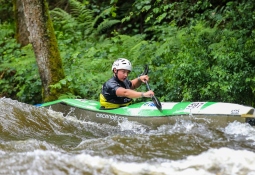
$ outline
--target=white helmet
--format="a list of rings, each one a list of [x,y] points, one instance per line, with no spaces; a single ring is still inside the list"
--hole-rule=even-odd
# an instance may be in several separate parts
[[[132,66],[130,61],[124,58],[120,58],[118,59],[114,62],[112,66],[112,70],[114,70],[114,68],[118,69],[116,70],[123,69],[127,70],[132,71]]]

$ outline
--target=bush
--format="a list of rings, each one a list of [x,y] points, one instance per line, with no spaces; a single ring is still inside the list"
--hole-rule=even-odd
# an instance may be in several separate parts
[[[4,23],[0,25],[0,59],[0,97],[7,97],[18,100],[24,102],[32,104],[41,102],[42,98],[41,97],[41,82],[33,50],[31,44],[21,49],[19,45],[14,38],[14,27],[12,23]]]

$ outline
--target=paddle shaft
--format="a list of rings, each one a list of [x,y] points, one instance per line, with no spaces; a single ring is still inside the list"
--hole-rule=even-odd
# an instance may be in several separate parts
[[[149,85],[147,81],[145,81],[147,88],[149,91],[151,90]],[[155,98],[154,94],[152,97],[151,95],[152,99],[154,97]]]
[[[154,94],[153,96],[151,96],[153,103],[155,104],[159,111],[163,110],[162,109],[162,106],[160,102],[155,96]],[[145,69],[143,73],[143,74],[140,75],[147,75],[149,70],[149,69],[148,65],[145,65]],[[149,85],[147,81],[145,81],[145,83],[147,87],[148,90],[151,90]]]
[[[145,81],[146,85],[148,90],[151,90],[149,85],[147,81]]]

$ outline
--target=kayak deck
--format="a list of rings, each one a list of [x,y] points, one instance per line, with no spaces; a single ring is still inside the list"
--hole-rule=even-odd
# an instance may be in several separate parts
[[[115,114],[131,116],[147,117],[152,116],[166,116],[177,115],[192,114],[196,114],[221,115],[219,114],[226,115],[239,115],[237,116],[248,115],[255,117],[254,108],[237,104],[230,103],[212,102],[162,102],[162,111],[159,111],[156,107],[153,102],[143,102],[132,104],[126,107],[116,108],[118,109],[104,110],[100,109],[100,105],[98,101],[83,99],[64,99],[42,104],[40,106],[44,107],[49,106],[60,103],[79,108],[86,110],[88,110],[107,113],[111,114]]]

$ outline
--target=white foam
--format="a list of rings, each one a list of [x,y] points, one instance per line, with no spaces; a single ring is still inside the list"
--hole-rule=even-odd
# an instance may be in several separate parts
[[[205,175],[213,175],[217,174],[232,175],[247,174],[251,175],[255,174],[255,153],[249,151],[243,150],[234,150],[227,148],[222,148],[218,149],[211,149],[197,156],[190,156],[186,159],[177,161],[172,161],[160,163],[155,162],[154,164],[148,163],[132,163],[122,162],[116,161],[112,159],[106,159],[98,157],[93,157],[89,155],[79,155],[74,159],[84,162],[89,168],[95,168],[101,171],[103,169],[110,174],[128,174],[126,175],[154,174],[171,175],[169,174],[180,175],[188,174]]]
[[[123,174],[128,175],[139,175],[143,174],[150,175],[189,175],[193,174],[200,175],[213,175],[217,174],[224,175],[255,175],[255,153],[244,150],[235,150],[227,148],[221,148],[219,149],[211,149],[199,155],[190,156],[183,160],[171,161],[158,160],[155,162],[146,162],[142,163],[132,162],[125,162],[117,160],[113,158],[103,158],[98,156],[94,156],[83,153],[75,155],[62,152],[37,150],[25,153],[17,153],[9,155],[17,160],[23,160],[21,161],[16,161],[15,166],[13,166],[13,171],[19,171],[21,165],[24,173],[24,169],[29,174],[39,174],[43,172],[50,174],[63,171],[63,170],[69,174],[84,174],[88,173],[101,175],[105,174],[110,175],[116,174],[121,175]],[[3,165],[7,166],[11,163],[6,154],[2,159],[6,161]]]
[[[146,127],[138,123],[131,121],[125,120],[123,121],[118,123],[118,127],[119,126],[121,131],[132,131],[137,134],[142,134],[146,132]]]
[[[231,123],[224,129],[224,133],[228,134],[229,135],[233,135],[235,137],[240,137],[240,136],[245,138],[246,140],[250,140],[254,142],[253,145],[255,145],[255,128],[250,125],[247,123],[241,123],[236,121]]]
[[[197,156],[189,156],[187,159],[180,161],[173,162],[171,163],[173,167],[178,167],[180,171],[181,170],[192,169],[200,169],[216,174],[232,175],[245,174],[255,174],[255,153],[249,151],[243,150],[234,150],[227,148],[221,148],[219,149],[211,149]]]

